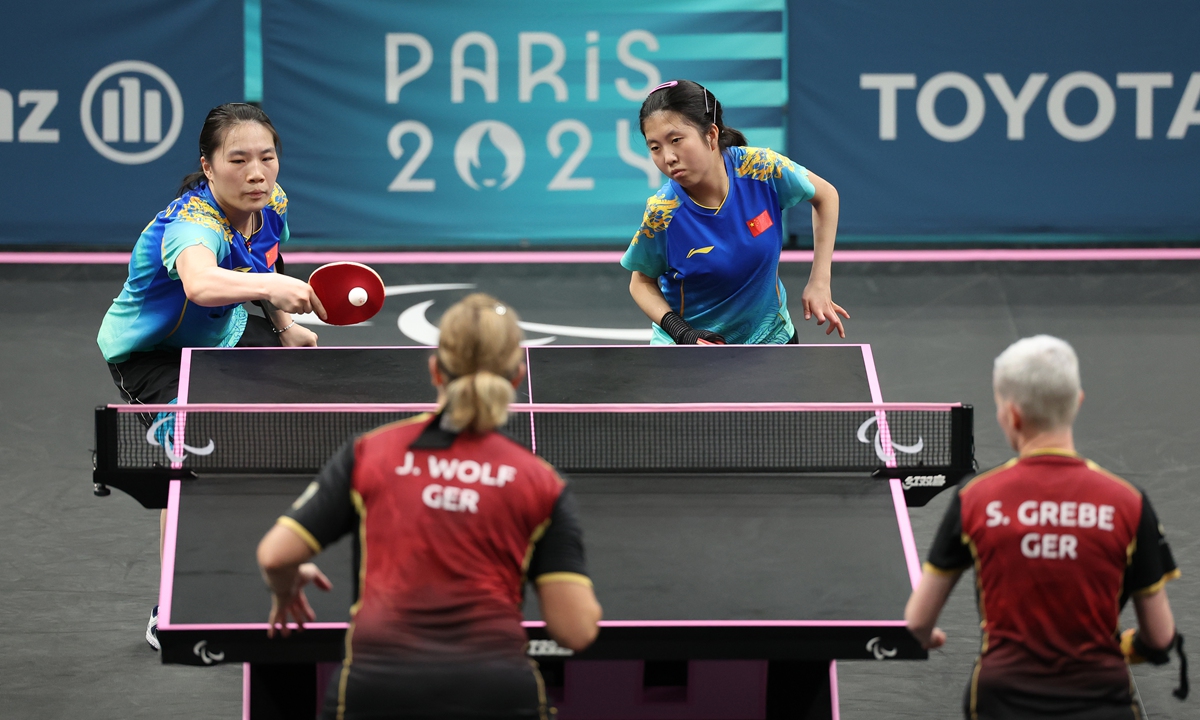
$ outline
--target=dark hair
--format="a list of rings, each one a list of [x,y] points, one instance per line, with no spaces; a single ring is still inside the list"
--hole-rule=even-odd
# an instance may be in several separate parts
[[[199,156],[211,160],[212,154],[222,145],[229,130],[238,124],[248,122],[256,122],[266,127],[271,134],[276,152],[280,151],[281,143],[277,132],[268,116],[260,107],[246,103],[226,103],[213,108],[207,115],[199,137]],[[200,185],[206,178],[202,169],[184,176],[177,194],[179,195]]]
[[[716,125],[719,131],[718,142],[721,150],[736,146],[744,146],[748,144],[744,134],[737,130],[724,125],[722,115],[722,106],[712,93],[698,83],[688,80],[674,80],[663,84],[652,90],[643,103],[639,115],[639,122],[643,137],[645,133],[644,124],[651,115],[658,112],[676,112],[703,135],[707,133],[711,125]]]

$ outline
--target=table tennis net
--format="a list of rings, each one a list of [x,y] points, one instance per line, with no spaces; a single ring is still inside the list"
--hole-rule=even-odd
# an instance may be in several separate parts
[[[853,405],[775,404],[771,405],[645,406],[513,406],[504,432],[564,472],[857,472],[886,467],[955,467],[969,465],[973,456],[970,407],[957,405]],[[316,473],[347,440],[384,425],[410,419],[432,406],[215,406],[191,405],[154,413],[145,407],[111,406],[97,410],[97,465],[113,471],[171,468],[213,473]]]

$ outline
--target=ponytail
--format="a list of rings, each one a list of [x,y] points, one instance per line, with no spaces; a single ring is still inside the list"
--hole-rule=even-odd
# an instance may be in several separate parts
[[[508,417],[508,407],[515,397],[512,381],[518,375],[521,365],[521,332],[515,312],[494,298],[482,293],[475,293],[451,307],[441,319],[437,363],[446,380],[442,427],[452,432],[487,433],[505,424]]]
[[[478,433],[487,433],[503,425],[507,421],[509,405],[515,397],[515,392],[510,381],[491,372],[482,370],[453,380],[445,387],[446,403],[442,421],[442,428],[454,432],[469,430]]]

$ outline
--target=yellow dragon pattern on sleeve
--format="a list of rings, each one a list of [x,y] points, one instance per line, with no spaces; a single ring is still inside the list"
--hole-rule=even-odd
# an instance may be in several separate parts
[[[680,205],[679,199],[674,197],[668,197],[661,191],[648,199],[645,212],[641,226],[633,238],[632,244],[636,245],[642,237],[652,241],[657,233],[665,231],[675,211]]]

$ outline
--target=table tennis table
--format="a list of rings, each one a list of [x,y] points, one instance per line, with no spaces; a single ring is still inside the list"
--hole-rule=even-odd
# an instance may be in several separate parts
[[[713,718],[838,717],[836,659],[924,659],[927,655],[904,628],[903,606],[920,572],[907,511],[973,470],[972,408],[957,404],[883,404],[869,345],[749,347],[532,347],[506,431],[567,473],[578,500],[593,581],[606,615],[598,641],[583,653],[571,654],[548,639],[532,599],[525,604],[531,656],[538,658],[561,717],[678,720]],[[309,592],[319,622],[286,640],[267,640],[265,616],[270,604],[254,561],[255,545],[335,448],[357,432],[434,407],[427,367],[430,348],[380,348],[184,350],[178,406],[97,408],[97,488],[119,487],[149,507],[168,508],[159,616],[163,662],[198,665],[243,662],[246,717],[311,717],[329,673],[342,656],[358,551],[347,537],[316,559],[335,585],[331,593]],[[167,448],[136,418],[138,413],[161,412],[174,424]]]

